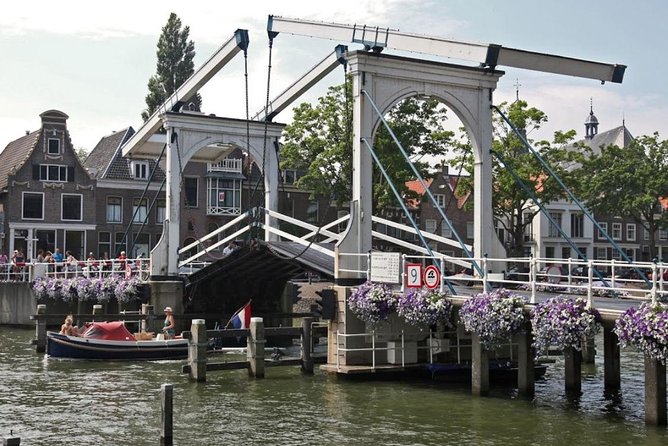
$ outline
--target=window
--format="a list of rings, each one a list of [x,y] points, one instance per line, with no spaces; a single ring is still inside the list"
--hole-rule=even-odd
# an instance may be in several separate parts
[[[548,237],[560,237],[560,230],[562,227],[562,213],[558,212],[550,212],[549,215],[554,223],[550,222],[549,226]]]
[[[306,221],[310,223],[318,223],[318,218],[319,206],[317,201],[313,201],[309,202],[308,207],[306,213]]]
[[[44,194],[40,193],[22,192],[22,218],[27,219],[44,220]]]
[[[607,260],[607,248],[598,247],[597,249],[596,247],[596,259],[599,260]]]
[[[62,194],[61,197],[62,202],[61,205],[62,212],[61,213],[61,220],[78,221],[82,221],[82,206],[83,204],[82,195],[74,194]]]
[[[432,234],[436,232],[436,220],[434,219],[425,219],[425,231],[428,233],[432,233]]]
[[[445,195],[441,194],[438,194],[434,195],[436,202],[437,206],[441,208],[445,208],[446,204],[446,199]]]
[[[660,229],[659,232],[659,240],[664,241],[668,240],[668,231],[664,229]]]
[[[608,226],[607,222],[603,222],[599,223],[599,225],[600,228],[597,233],[597,237],[600,239],[605,239],[606,237],[605,233],[609,232],[608,231]]]
[[[207,182],[207,215],[239,215],[241,208],[241,181],[233,179],[209,178]]]
[[[645,228],[643,228],[643,237],[645,241],[650,240],[650,235],[649,231]]]
[[[105,252],[110,255],[111,247],[111,232],[98,232],[98,257],[101,259]]]
[[[74,172],[72,167],[61,165],[41,164],[33,167],[39,171],[34,174],[34,179],[37,179],[41,181],[58,182],[62,182],[73,181]]]
[[[52,155],[59,155],[60,153],[60,140],[55,138],[50,138],[48,139],[47,148],[47,154]]]
[[[466,222],[466,235],[468,239],[473,239],[474,237],[474,226],[473,222],[469,221],[470,222]]]
[[[116,233],[115,234],[115,238],[114,253],[110,253],[110,257],[114,257],[119,254],[120,254],[121,251],[125,251],[126,249],[126,245],[124,242],[124,237],[125,233],[123,232],[118,232]]]
[[[555,257],[555,247],[546,247],[545,250],[545,257],[549,259],[554,259]]]
[[[133,201],[133,223],[145,223],[147,219],[147,199],[143,199],[135,198]]]
[[[523,213],[523,222],[524,228],[523,237],[525,242],[533,241],[533,215],[530,213]]]
[[[627,241],[635,241],[636,239],[636,224],[630,223],[626,225],[626,237]]]
[[[453,234],[452,235],[452,231],[444,219],[441,222],[441,236],[447,238],[452,238]]]
[[[193,208],[198,206],[198,178],[194,177],[184,177],[185,207],[191,207]]]
[[[612,223],[612,233],[611,235],[613,240],[621,240],[622,238],[622,224],[620,223]]]
[[[133,174],[134,179],[140,179],[144,180],[148,179],[149,173],[149,165],[147,161],[132,161],[131,163]]]
[[[158,199],[156,203],[156,223],[159,224],[163,224],[166,218],[166,200],[162,200]]]
[[[119,197],[107,197],[106,220],[110,223],[122,223],[122,199]]]
[[[584,237],[584,217],[582,213],[574,213],[570,215],[571,221],[571,237]]]

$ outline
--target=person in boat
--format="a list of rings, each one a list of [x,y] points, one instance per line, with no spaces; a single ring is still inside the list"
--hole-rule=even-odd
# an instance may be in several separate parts
[[[170,339],[174,338],[175,334],[175,321],[172,308],[168,306],[164,309],[165,317],[163,327],[163,331],[166,339]]]
[[[80,333],[77,326],[73,322],[73,315],[67,315],[61,327],[60,334],[71,336],[79,336]]]

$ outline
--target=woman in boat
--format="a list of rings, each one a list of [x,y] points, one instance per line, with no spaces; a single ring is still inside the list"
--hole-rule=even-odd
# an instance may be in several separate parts
[[[73,324],[73,315],[67,315],[65,320],[61,327],[60,334],[71,336],[79,336],[80,334],[77,326]]]
[[[173,311],[171,307],[166,307],[164,310],[165,314],[165,318],[164,323],[163,330],[166,339],[170,339],[174,338],[175,334],[175,322],[173,314]]]

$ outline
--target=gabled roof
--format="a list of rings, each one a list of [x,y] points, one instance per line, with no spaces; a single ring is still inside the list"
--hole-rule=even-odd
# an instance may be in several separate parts
[[[93,176],[98,179],[134,180],[130,164],[131,160],[122,156],[121,148],[130,138],[135,132],[131,126],[120,131],[111,134],[102,138],[88,156],[84,163],[84,167],[95,174]],[[164,171],[159,167],[152,180],[162,180],[165,176]],[[149,169],[154,169],[156,164],[152,159],[149,163]]]
[[[22,166],[30,156],[40,138],[41,132],[41,128],[14,141],[10,142],[0,154],[0,190],[5,189],[8,184],[8,176]]]
[[[457,200],[457,208],[461,209],[469,198],[471,194],[468,192],[463,195],[457,194],[455,191],[460,177],[452,175],[446,177],[446,181],[449,186],[451,191]],[[412,180],[405,183],[406,187],[417,194],[421,197],[427,193],[419,180]],[[418,207],[421,201],[421,199],[410,199],[407,204],[414,209]],[[433,179],[425,179],[424,182],[430,189],[433,182]]]
[[[610,145],[615,145],[619,147],[626,147],[634,139],[633,137],[624,125],[623,125],[595,135],[590,139],[583,140],[583,142],[593,149],[595,153],[600,154],[600,147],[606,147]]]

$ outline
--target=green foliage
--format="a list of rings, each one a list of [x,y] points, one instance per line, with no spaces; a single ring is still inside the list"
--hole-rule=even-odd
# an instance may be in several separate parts
[[[498,114],[494,116],[493,165],[493,174],[494,178],[492,202],[495,223],[504,230],[508,237],[504,241],[508,256],[521,256],[524,252],[524,236],[526,228],[530,225],[536,213],[541,212],[538,208],[530,205],[534,199],[517,182],[512,170],[543,204],[562,198],[563,192],[557,183],[525,146],[521,139],[505,121]],[[547,116],[537,108],[528,106],[526,101],[518,100],[510,104],[505,102],[499,105],[500,109],[527,140],[541,155],[561,178],[570,183],[571,174],[567,170],[573,157],[563,146],[571,142],[575,135],[573,130],[566,132],[555,132],[553,142],[543,140],[536,142],[530,138],[531,133],[539,129],[547,120]],[[473,173],[474,158],[471,143],[466,136],[453,147],[458,156],[455,162],[462,162],[466,170]],[[459,193],[473,192],[473,176],[463,179],[458,184]],[[474,205],[469,199],[468,206]]]
[[[581,159],[583,167],[579,178],[581,186],[578,190],[579,195],[587,205],[596,215],[615,216],[631,219],[650,232],[650,257],[656,256],[655,235],[659,229],[668,228],[668,213],[662,210],[661,199],[668,197],[668,141],[660,141],[658,132],[650,136],[643,136],[636,138],[624,148],[613,145],[601,148],[600,153],[595,153],[592,149],[586,148]]]
[[[330,88],[326,95],[320,98],[315,106],[304,102],[294,110],[293,122],[285,128],[281,154],[281,168],[305,169],[307,173],[296,183],[300,188],[312,191],[314,195],[330,196],[339,206],[350,198],[352,186],[352,102],[350,82]],[[437,100],[409,98],[400,102],[385,116],[400,142],[423,176],[429,176],[428,165],[424,158],[430,155],[442,155],[453,138],[453,133],[445,130],[442,125],[446,110]],[[374,140],[373,147],[395,186],[406,199],[414,197],[406,188],[405,182],[415,178],[386,128],[380,122]],[[388,206],[398,206],[395,197],[379,169],[373,168],[374,205],[376,209]],[[362,150],[367,150],[364,144]]]
[[[164,101],[194,73],[194,61],[195,52],[193,40],[188,40],[189,34],[189,26],[182,27],[182,22],[175,13],[171,13],[166,24],[163,28],[157,46],[157,65],[156,74],[151,77],[148,82],[148,88],[149,92],[145,99],[148,108],[142,112],[142,118],[146,121]],[[194,97],[181,99],[193,102],[199,110],[201,106],[201,96],[197,93]]]

